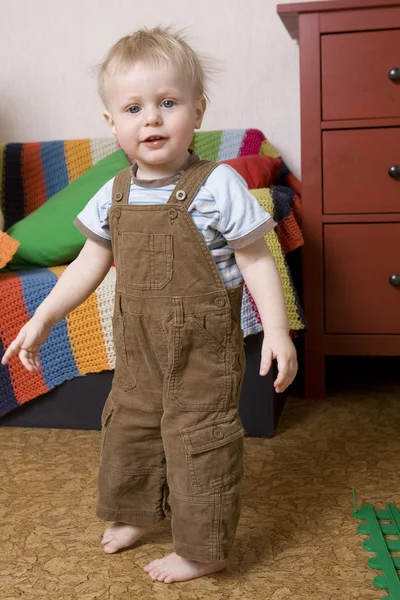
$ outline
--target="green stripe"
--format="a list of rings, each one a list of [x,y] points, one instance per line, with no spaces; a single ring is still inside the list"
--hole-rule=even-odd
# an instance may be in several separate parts
[[[195,152],[204,160],[217,161],[218,156],[221,143],[222,135],[223,131],[213,131],[207,132],[195,133],[193,142],[193,147]]]

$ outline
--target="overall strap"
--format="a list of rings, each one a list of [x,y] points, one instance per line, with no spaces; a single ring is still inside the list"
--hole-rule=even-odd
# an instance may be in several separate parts
[[[131,180],[131,167],[128,167],[118,172],[114,180],[112,194],[112,205],[128,204]]]
[[[200,187],[219,163],[205,160],[200,160],[189,167],[177,184],[172,193],[168,201],[168,204],[178,204],[187,209],[196,195]]]

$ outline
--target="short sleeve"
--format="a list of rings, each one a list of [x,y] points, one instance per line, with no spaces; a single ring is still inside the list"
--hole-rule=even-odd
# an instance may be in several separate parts
[[[217,228],[233,249],[243,248],[266,234],[277,225],[271,216],[262,208],[255,197],[251,194],[245,181],[233,168],[222,163],[214,170],[206,181],[205,186],[214,198],[220,215],[219,222]]]
[[[114,178],[109,181],[92,197],[83,210],[79,213],[74,222],[75,226],[88,238],[93,240],[107,247],[111,247],[111,237],[109,227],[108,215],[112,200],[112,190]]]

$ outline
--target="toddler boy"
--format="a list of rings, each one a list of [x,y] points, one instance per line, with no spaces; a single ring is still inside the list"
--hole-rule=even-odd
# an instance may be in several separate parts
[[[106,108],[105,117],[120,145],[135,164],[104,185],[75,220],[76,226],[88,237],[84,248],[9,347],[1,361],[5,365],[16,352],[29,372],[39,370],[39,349],[53,326],[95,291],[115,260],[117,274],[113,323],[116,363],[113,384],[102,414],[101,456],[98,483],[97,516],[115,523],[105,530],[102,542],[108,554],[131,545],[167,517],[171,518],[174,552],[145,566],[145,570],[153,580],[170,582],[187,580],[225,569],[233,542],[240,512],[244,431],[237,411],[245,365],[240,317],[243,279],[257,304],[264,330],[260,375],[266,375],[274,357],[278,363],[278,376],[274,384],[280,393],[293,381],[297,368],[295,349],[289,337],[284,297],[280,278],[263,236],[276,224],[251,195],[243,179],[229,166],[200,160],[189,148],[195,129],[200,128],[206,107],[205,71],[199,58],[181,36],[158,27],[121,38],[110,50],[99,72],[99,92]]]

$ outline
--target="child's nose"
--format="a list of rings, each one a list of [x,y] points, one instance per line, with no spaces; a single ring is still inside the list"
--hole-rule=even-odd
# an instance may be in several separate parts
[[[159,107],[153,106],[155,107],[150,107],[146,109],[145,118],[146,125],[161,125],[162,123],[162,118],[161,113]]]

